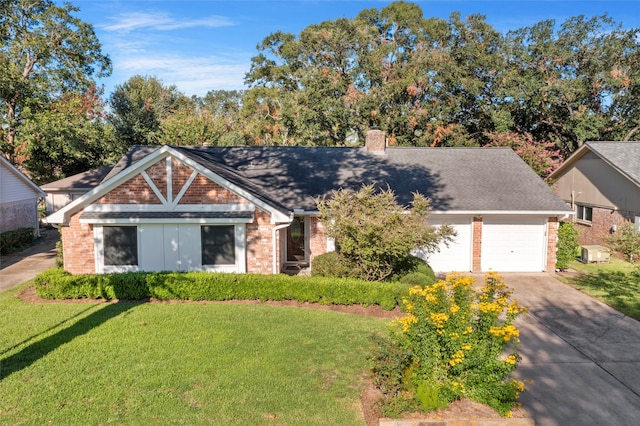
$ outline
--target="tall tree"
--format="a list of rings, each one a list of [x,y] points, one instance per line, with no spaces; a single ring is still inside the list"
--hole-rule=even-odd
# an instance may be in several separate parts
[[[178,91],[176,85],[166,86],[155,77],[135,75],[126,82],[116,87],[109,100],[111,111],[108,121],[114,126],[115,134],[118,144],[118,151],[123,155],[132,145],[145,145],[159,143],[161,121],[182,108],[193,107],[194,101]]]
[[[592,18],[581,16],[570,18],[557,28],[554,20],[548,20],[509,33],[506,49],[509,59],[511,78],[510,90],[505,97],[514,125],[513,130],[520,133],[531,133],[535,139],[553,141],[566,155],[578,148],[584,141],[611,138],[623,138],[638,124],[638,90],[634,88],[640,83],[638,29],[624,30],[606,15]]]
[[[0,130],[2,134],[0,149],[5,157],[15,162],[18,154],[28,148],[17,136],[21,125],[27,117],[47,109],[51,101],[67,93],[82,94],[95,84],[93,78],[109,75],[111,71],[111,60],[101,52],[101,46],[91,25],[72,15],[79,10],[69,4],[57,6],[50,0],[5,0],[0,3]]]
[[[24,166],[30,174],[32,179],[39,184],[53,181],[109,163],[117,161],[112,151],[115,147],[113,129],[105,120],[104,105],[100,92],[92,88],[83,95],[66,94],[50,104],[49,108],[41,110],[25,119],[20,129],[20,139],[26,142]]]

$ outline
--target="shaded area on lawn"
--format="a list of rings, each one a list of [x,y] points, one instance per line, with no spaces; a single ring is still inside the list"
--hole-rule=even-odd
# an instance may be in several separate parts
[[[601,271],[571,278],[569,281],[573,286],[586,293],[603,301],[619,311],[640,321],[640,269],[636,270],[628,273],[617,271]]]
[[[119,302],[107,304],[98,305],[96,310],[83,318],[49,336],[28,345],[18,352],[5,358],[0,359],[0,381],[16,372],[28,367],[61,346],[103,324],[109,320],[145,302]],[[3,350],[2,354],[7,353],[23,344],[27,343],[90,310],[95,307],[93,306],[35,335],[12,347]]]

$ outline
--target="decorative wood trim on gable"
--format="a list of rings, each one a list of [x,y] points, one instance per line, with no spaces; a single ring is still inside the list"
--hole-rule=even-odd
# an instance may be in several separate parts
[[[199,211],[203,208],[208,209],[217,204],[236,207],[240,205],[249,206],[250,210],[259,209],[268,213],[272,224],[290,222],[291,214],[269,204],[252,194],[240,185],[233,183],[222,177],[169,146],[163,146],[102,183],[92,190],[46,218],[47,223],[69,225],[70,216],[82,209],[103,209],[109,205],[121,211],[124,206],[133,206],[137,209],[143,210],[159,208],[164,211]]]
[[[132,204],[143,206],[155,211],[158,205],[162,211],[189,210],[202,210],[202,205],[223,205],[235,210],[232,206],[237,205],[248,204],[248,201],[238,196],[222,186],[187,166],[172,158],[168,157],[150,166],[99,199],[95,204],[103,204],[120,205],[115,210],[126,210],[124,206]]]

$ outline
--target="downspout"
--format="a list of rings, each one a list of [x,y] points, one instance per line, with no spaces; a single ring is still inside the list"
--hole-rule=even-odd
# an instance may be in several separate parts
[[[273,269],[272,274],[279,274],[278,267],[278,258],[279,252],[277,249],[277,231],[288,227],[292,224],[289,222],[274,226],[272,233],[272,245],[273,265]]]

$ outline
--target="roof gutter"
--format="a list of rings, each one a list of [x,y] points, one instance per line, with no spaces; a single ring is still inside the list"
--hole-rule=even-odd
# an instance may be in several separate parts
[[[522,211],[492,210],[488,210],[484,211],[480,210],[461,210],[457,211],[453,210],[449,211],[435,210],[430,211],[429,214],[434,215],[472,215],[476,216],[489,215],[528,215],[551,216],[563,216],[574,213],[569,209],[565,210],[550,210],[532,211],[528,210]]]
[[[277,238],[277,232],[282,229],[286,228],[290,226],[292,222],[289,222],[274,226],[272,230],[272,246],[273,268],[272,273],[277,275],[280,271],[278,269],[278,260],[277,241],[276,236]]]

